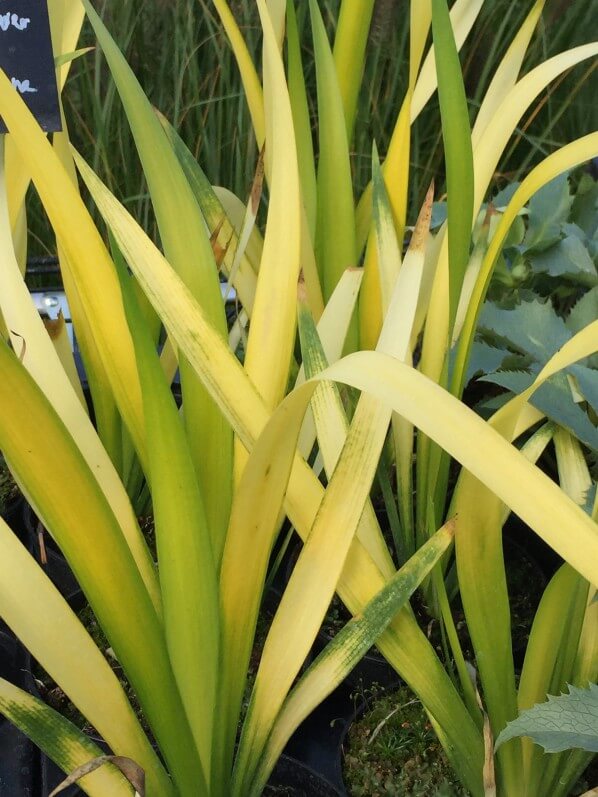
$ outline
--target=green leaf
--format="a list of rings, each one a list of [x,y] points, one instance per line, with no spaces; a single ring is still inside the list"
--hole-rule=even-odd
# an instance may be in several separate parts
[[[537,362],[544,364],[571,336],[563,320],[557,316],[549,302],[532,301],[519,304],[513,310],[503,309],[492,303],[486,303],[480,318],[479,327],[485,334],[489,332],[508,341],[520,352],[530,354]]]
[[[216,569],[204,505],[195,474],[190,450],[182,423],[168,383],[164,376],[149,330],[142,315],[133,290],[133,281],[121,256],[115,259],[122,287],[125,310],[133,334],[143,395],[150,468],[148,474],[154,511],[160,578],[163,600],[165,632],[169,657],[203,767],[203,773],[197,774],[198,784],[209,773],[215,702],[218,681],[219,609]]]
[[[569,685],[569,694],[563,694],[558,697],[548,695],[548,702],[537,705],[521,714],[517,719],[509,723],[496,740],[496,748],[512,738],[528,735],[537,744],[542,746],[546,752],[559,752],[575,748],[598,753],[598,686],[591,683],[588,689],[582,689]]]
[[[520,182],[511,182],[502,190],[498,192],[492,200],[492,204],[498,209],[506,208],[520,185]]]
[[[183,170],[203,215],[211,235],[217,235],[216,242],[224,252],[221,267],[228,276],[234,262],[239,240],[236,230],[223,205],[207,177],[189,149],[169,121],[157,111],[158,118]],[[252,263],[246,252],[242,256],[233,283],[244,309],[251,315],[256,289],[256,273],[260,262]]]
[[[367,604],[360,615],[352,618],[339,632],[310,666],[287,697],[274,726],[254,782],[254,794],[261,794],[266,779],[295,728],[343,681],[406,603],[452,542],[455,528],[455,520],[447,522],[386,584]]]
[[[87,48],[82,48],[70,53],[59,55],[54,58],[54,62],[56,69],[66,64],[70,63],[95,49],[94,47],[85,47]]]
[[[576,387],[593,409],[598,413],[598,370],[593,368],[589,368],[584,365],[577,364],[570,367],[568,371],[574,376],[577,383]]]
[[[343,0],[339,11],[336,35],[334,45],[334,60],[338,77],[339,87],[345,113],[348,140],[351,138],[357,111],[358,98],[362,80],[371,21],[375,6],[375,0]]]
[[[493,373],[486,372],[482,380],[496,384],[518,393],[528,388],[541,368],[572,336],[567,324],[553,311],[550,302],[534,301],[521,303],[511,310],[501,308],[491,303],[486,304],[480,320],[480,327],[484,337],[495,343],[494,337],[499,338],[499,345],[505,343],[522,354],[531,357],[533,362],[527,362],[524,358],[507,361],[508,351],[500,367],[522,370],[497,370]],[[583,409],[575,401],[567,374],[574,376],[579,390],[593,407],[598,401],[598,394],[595,371],[579,364],[571,365],[564,373],[556,374],[536,391],[530,402],[553,420],[566,428],[582,442],[594,450],[598,444],[598,432]],[[582,324],[581,329],[588,325]]]
[[[11,463],[18,481],[27,485],[32,502],[57,540],[129,680],[134,686],[139,702],[166,759],[171,773],[182,795],[197,794],[197,772],[199,760],[191,739],[182,704],[173,676],[162,627],[107,498],[100,489],[89,466],[48,401],[12,351],[0,339],[0,408],[0,447]]]
[[[449,270],[449,302],[451,326],[455,318],[463,281],[469,258],[474,198],[474,168],[468,109],[460,62],[446,0],[433,0],[432,25],[444,145],[447,179]]]
[[[525,241],[527,248],[535,247],[539,252],[547,248],[560,239],[561,235],[560,225],[568,220],[569,214],[573,200],[570,192],[567,173],[563,173],[548,183],[531,198],[529,205],[529,226]]]
[[[0,712],[39,746],[41,750],[67,774],[89,761],[102,755],[102,750],[74,725],[42,701],[0,678]],[[133,790],[119,771],[111,765],[86,776],[79,785],[90,797],[100,797],[107,794],[122,797],[133,794]]]
[[[127,115],[147,180],[165,254],[167,259],[205,311],[210,321],[220,334],[225,337],[227,329],[217,270],[201,212],[183,171],[141,86],[89,0],[83,0],[86,11],[105,56]],[[232,432],[195,373],[183,357],[180,364],[185,407],[185,425],[217,552],[222,549],[232,497]]]
[[[584,411],[574,400],[566,374],[561,373],[554,376],[537,390],[530,400],[531,404],[544,413],[549,418],[568,430],[581,442],[596,451],[598,444],[598,432]],[[535,376],[527,372],[511,371],[501,371],[484,377],[482,380],[507,388],[517,395],[527,389],[534,380]]]
[[[571,214],[571,218],[584,232],[588,238],[592,238],[598,229],[598,182],[594,181],[589,175],[584,175],[580,181],[573,204]]]
[[[498,348],[481,341],[476,341],[472,347],[466,378],[467,383],[475,376],[480,374],[485,375],[495,372],[504,366],[505,359],[509,356],[510,352],[504,348]]]
[[[310,113],[305,82],[305,71],[302,63],[300,33],[298,26],[297,17],[293,0],[287,0],[287,30],[288,76],[289,92],[296,136],[298,159],[301,165],[300,174],[302,194],[311,240],[313,241],[315,236],[317,212],[317,184]]]
[[[570,235],[543,251],[537,254],[532,253],[529,257],[529,261],[534,271],[538,273],[544,273],[551,277],[565,278],[567,277],[594,287],[598,281],[598,274],[595,266],[585,246],[578,237]]]
[[[566,322],[568,329],[574,334],[593,322],[598,316],[598,287],[595,287],[586,293],[575,305],[568,316]]]
[[[320,156],[317,176],[318,198],[318,212],[316,238],[316,253],[323,286],[324,297],[327,302],[344,270],[357,265],[354,213],[354,203],[348,143],[343,105],[332,54],[321,14],[316,2],[310,0],[310,6],[317,78]],[[355,349],[357,327],[355,323],[349,337],[349,344]]]

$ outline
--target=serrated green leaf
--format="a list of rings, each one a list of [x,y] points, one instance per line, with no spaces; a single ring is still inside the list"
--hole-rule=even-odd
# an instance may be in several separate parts
[[[506,342],[523,354],[529,355],[535,361],[530,363],[521,358],[519,363],[504,359],[501,364],[502,369],[511,368],[515,370],[504,370],[487,373],[481,380],[497,384],[518,394],[529,387],[540,369],[556,351],[562,347],[571,337],[570,330],[563,320],[557,316],[549,302],[534,301],[521,303],[511,310],[488,303],[484,308],[480,321],[480,329],[499,338],[499,342]],[[584,365],[573,365],[566,372],[555,375],[534,394],[530,403],[553,420],[563,426],[590,448],[595,449],[598,442],[598,432],[583,409],[576,403],[566,373],[572,374],[577,380],[580,391],[592,406],[598,401],[595,372]],[[582,323],[580,329],[588,324]]]
[[[589,368],[584,365],[575,365],[567,369],[574,377],[576,381],[576,387],[582,395],[586,402],[588,402],[597,413],[598,411],[598,370],[593,368]]]
[[[598,686],[591,683],[588,689],[582,689],[569,685],[569,693],[556,697],[549,695],[546,703],[539,704],[524,712],[515,720],[509,723],[496,740],[496,748],[511,739],[522,736],[529,736],[547,752],[559,752],[575,748],[598,753]]]
[[[534,271],[558,278],[569,277],[590,286],[594,286],[598,281],[598,274],[595,266],[586,248],[579,237],[570,235],[542,252],[529,255],[529,261]]]
[[[598,182],[593,181],[589,175],[584,175],[581,180],[573,203],[571,214],[571,218],[584,232],[588,238],[592,238],[598,229]]]
[[[525,244],[529,249],[533,246],[540,250],[544,249],[560,239],[560,225],[568,220],[568,216],[573,202],[566,173],[550,181],[533,196],[529,203],[529,227],[525,240]]]
[[[499,370],[504,364],[505,358],[509,357],[511,353],[506,348],[497,348],[481,341],[476,341],[472,347],[466,378],[467,383],[476,375],[480,373],[484,375],[492,373]]]
[[[515,193],[520,186],[520,182],[511,182],[504,189],[498,192],[492,200],[493,205],[497,208],[506,208]]]
[[[552,420],[561,425],[569,431],[581,442],[595,450],[598,445],[598,431],[591,422],[586,414],[573,399],[571,389],[566,374],[561,373],[554,376],[537,390],[530,400],[531,404],[544,413]],[[502,371],[481,378],[482,380],[504,387],[518,394],[524,391],[534,380],[535,376],[531,373],[511,371]]]
[[[598,287],[595,287],[584,295],[575,305],[569,314],[566,320],[566,325],[573,335],[574,334],[593,322],[598,316]]]
[[[354,203],[347,133],[342,99],[333,58],[318,3],[310,3],[317,83],[320,154],[317,177],[318,201],[318,213],[316,233],[316,254],[322,279],[324,297],[327,301],[345,269],[356,265],[357,260],[354,219]],[[357,329],[355,324],[349,334],[349,346],[355,349]]]
[[[505,239],[504,244],[505,249],[509,247],[520,246],[525,236],[526,231],[525,224],[523,217],[519,214],[514,221]]]
[[[447,178],[449,285],[449,313],[452,325],[454,321],[466,267],[469,260],[472,218],[474,214],[474,166],[468,109],[459,56],[446,0],[432,0],[432,23],[434,50],[436,58],[438,87]]]
[[[396,573],[364,608],[362,613],[349,621],[309,667],[285,701],[264,752],[258,772],[254,780],[254,795],[261,794],[267,777],[295,728],[310,714],[313,709],[337,687],[374,643],[400,609],[407,601],[453,540],[455,521],[451,519]]]
[[[588,237],[582,228],[574,222],[567,222],[562,225],[562,230],[565,234],[565,236],[572,236],[577,238],[583,243],[587,242]]]
[[[479,325],[483,330],[487,330],[511,342],[514,347],[524,353],[530,354],[540,363],[546,362],[571,336],[564,323],[556,314],[549,302],[532,301],[519,304],[513,310],[505,310],[491,303],[486,304],[481,315]]]

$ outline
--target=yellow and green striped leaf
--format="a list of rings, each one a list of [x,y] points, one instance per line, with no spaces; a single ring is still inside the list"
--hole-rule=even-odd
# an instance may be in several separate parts
[[[264,34],[264,56],[265,104],[267,135],[266,146],[269,153],[272,172],[267,225],[245,361],[245,369],[268,407],[272,410],[283,397],[286,390],[295,334],[295,298],[300,266],[300,242],[301,208],[297,154],[291,109],[282,61],[269,13],[263,2],[258,3]]]
[[[158,117],[171,143],[204,217],[211,236],[217,235],[216,242],[223,253],[222,266],[226,274],[229,275],[237,252],[238,242],[235,220],[229,217],[225,208],[200,166],[176,131],[164,116],[158,113]],[[245,310],[251,317],[256,287],[256,275],[259,265],[259,260],[254,260],[253,249],[246,248],[238,265],[233,283]]]
[[[452,29],[446,0],[432,0],[432,22],[437,71],[438,88],[444,145],[447,180],[449,280],[449,309],[450,325],[454,324],[461,288],[469,257],[474,196],[474,165],[467,102],[457,47]]]
[[[345,269],[357,265],[354,222],[354,204],[347,134],[341,94],[334,62],[323,21],[316,2],[310,0],[310,9],[316,68],[318,96],[319,157],[317,181],[318,193],[318,210],[316,234],[316,255],[325,302],[330,296]],[[356,321],[347,341],[348,348],[354,349],[358,343]]]
[[[74,725],[41,701],[0,678],[0,712],[30,738],[67,774],[103,754],[102,750]],[[83,791],[91,797],[104,797],[108,794],[118,797],[132,797],[133,789],[116,767],[105,767],[81,779],[78,784]]]
[[[287,37],[288,59],[288,83],[297,145],[298,161],[301,165],[300,174],[303,204],[311,241],[315,241],[317,210],[317,183],[310,113],[305,82],[296,12],[293,0],[287,0]]]
[[[153,110],[126,61],[88,0],[83,0],[87,13],[106,58],[126,112],[147,181],[165,253],[170,263],[205,310],[212,324],[224,338],[227,329],[217,270],[201,212],[186,178]],[[185,424],[195,468],[203,495],[208,520],[214,539],[216,554],[222,549],[232,497],[232,434],[230,428],[186,361],[181,357],[180,364],[182,389],[185,406]]]
[[[0,446],[9,461],[19,483],[26,484],[28,492],[73,570],[94,612],[127,676],[134,685],[141,705],[168,761],[174,778],[182,792],[188,793],[198,763],[167,654],[162,626],[113,512],[88,465],[66,429],[47,400],[17,358],[2,340],[0,344],[0,366],[3,377],[0,386]]]
[[[338,13],[338,19],[333,51],[334,55],[334,60],[346,123],[347,139],[351,141],[357,109],[357,103],[362,80],[371,22],[375,4],[375,0],[343,0]]]
[[[79,166],[96,204],[108,220],[131,267],[173,337],[186,353],[225,412],[243,444],[250,449],[266,424],[269,414],[241,366],[208,325],[197,305],[152,243],[84,163],[79,161]],[[477,755],[482,761],[483,749],[478,732],[427,639],[410,614],[403,614],[379,640],[379,646],[437,719],[451,740],[450,753],[464,773],[466,783],[475,784],[479,778]],[[307,537],[322,499],[323,488],[305,462],[296,459],[292,473],[286,503],[290,519],[303,538]],[[339,585],[340,595],[354,614],[383,586],[385,578],[358,542],[350,553],[346,571]]]
[[[149,788],[157,794],[174,795],[170,781],[143,731],[119,681],[104,656],[53,584],[3,521],[0,519],[0,616],[21,640],[34,657],[117,754],[127,755],[137,761],[145,769]],[[0,689],[0,705],[7,694],[4,689]],[[60,628],[60,641],[57,641],[56,628]],[[30,611],[33,604],[36,608],[35,612]],[[54,744],[61,744],[58,737]],[[33,735],[36,742],[41,742]]]
[[[133,334],[143,394],[150,466],[148,473],[156,535],[160,581],[164,611],[164,629],[169,657],[184,707],[202,763],[203,775],[208,783],[210,776],[213,727],[216,715],[219,663],[219,602],[217,580],[217,563],[219,556],[213,549],[205,508],[195,475],[192,457],[180,416],[159,362],[152,338],[139,308],[133,289],[133,280],[123,266],[119,271],[127,315]]]
[[[399,570],[364,608],[362,613],[349,621],[336,635],[334,639],[309,667],[287,697],[273,727],[252,785],[252,794],[259,797],[269,775],[291,735],[300,724],[346,677],[372,646],[397,613],[409,599],[452,542],[454,535],[454,521],[449,521]]]

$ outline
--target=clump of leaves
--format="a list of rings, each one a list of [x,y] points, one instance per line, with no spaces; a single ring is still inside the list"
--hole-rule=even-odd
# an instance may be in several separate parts
[[[558,314],[563,318],[584,294],[598,284],[598,183],[587,173],[582,175],[574,189],[566,173],[544,186],[529,202],[526,223],[522,215],[514,224],[494,275],[489,294],[490,300],[507,306],[519,301],[528,301],[535,296],[550,299]],[[514,184],[494,198],[494,204],[499,209],[507,203],[518,185]]]
[[[536,298],[530,301],[524,301],[510,309],[491,303],[486,304],[480,318],[477,341],[474,347],[469,370],[469,377],[482,373],[480,379],[507,389],[508,393],[482,405],[482,409],[495,408],[513,393],[519,393],[530,385],[548,361],[575,333],[579,328],[595,319],[598,307],[598,286],[581,298],[564,319],[558,316],[551,303]],[[569,431],[592,451],[598,450],[598,431],[595,424],[598,411],[598,373],[596,357],[592,356],[579,361],[550,378],[531,398],[531,403],[548,417]]]
[[[349,730],[344,751],[344,775],[347,792],[354,797],[401,797],[406,794],[416,797],[459,797],[468,794],[456,779],[421,704],[406,686],[392,693],[384,693],[374,687],[368,697],[366,710],[362,717],[352,724]]]
[[[574,193],[566,173],[550,182],[531,199],[527,211],[527,221],[521,216],[514,224],[494,277],[487,301],[481,314],[467,374],[467,382],[477,376],[479,381],[488,382],[507,390],[478,405],[483,414],[495,409],[512,395],[526,389],[553,355],[582,328],[598,318],[598,184],[588,173],[582,176]],[[594,355],[578,362],[548,380],[531,398],[531,403],[575,436],[595,454],[598,449],[598,358]],[[499,211],[515,189],[514,184],[497,196],[494,201]]]

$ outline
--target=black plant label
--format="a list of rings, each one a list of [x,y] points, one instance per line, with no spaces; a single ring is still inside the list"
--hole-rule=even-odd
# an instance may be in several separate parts
[[[56,77],[47,4],[47,0],[0,0],[0,67],[6,74],[15,89],[22,97],[44,131],[52,132],[61,131],[61,124]],[[0,118],[0,132],[7,132],[6,127]]]

